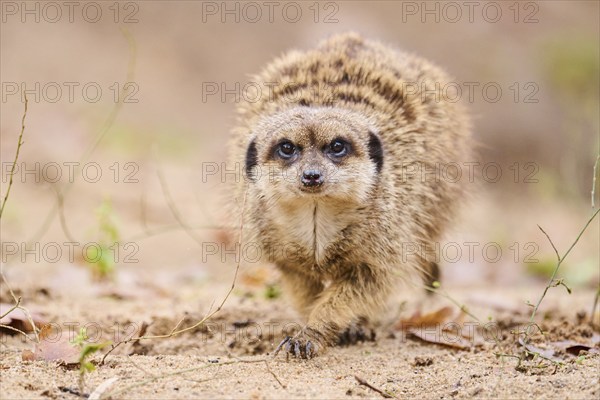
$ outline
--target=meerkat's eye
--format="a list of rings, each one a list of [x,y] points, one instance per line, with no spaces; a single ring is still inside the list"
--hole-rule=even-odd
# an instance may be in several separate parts
[[[280,143],[277,149],[277,152],[280,157],[284,159],[290,159],[296,152],[296,146],[292,143],[288,141],[287,141]]]
[[[349,146],[348,143],[341,139],[334,139],[330,144],[327,152],[332,156],[337,157],[342,157],[346,155],[347,155]]]

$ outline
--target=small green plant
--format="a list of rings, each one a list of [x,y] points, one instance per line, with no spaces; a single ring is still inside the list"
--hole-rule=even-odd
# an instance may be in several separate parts
[[[581,355],[577,357],[575,361],[576,363],[576,364],[580,365],[583,364],[583,361],[586,360],[586,355]]]
[[[99,207],[95,211],[99,225],[98,232],[99,237],[95,246],[90,246],[87,251],[85,259],[92,267],[94,277],[100,280],[105,280],[113,276],[115,270],[118,251],[119,235],[111,201],[106,198]]]
[[[281,295],[281,290],[279,286],[275,284],[268,284],[266,288],[265,289],[265,294],[264,292],[265,298],[266,298],[270,300],[279,298]]]
[[[83,389],[85,380],[85,374],[92,372],[96,369],[95,365],[89,361],[89,357],[91,356],[103,348],[111,344],[111,342],[95,343],[91,343],[87,342],[88,338],[87,333],[85,328],[81,328],[78,334],[71,342],[73,346],[80,348],[79,361],[80,368],[79,381],[80,393],[83,393]]]

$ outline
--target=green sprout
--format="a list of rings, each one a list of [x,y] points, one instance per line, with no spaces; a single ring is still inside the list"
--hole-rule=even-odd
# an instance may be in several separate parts
[[[100,280],[104,280],[110,277],[114,274],[118,252],[119,240],[119,235],[115,217],[110,199],[105,199],[99,207],[95,211],[98,222],[98,231],[99,237],[95,246],[91,246],[87,249],[85,259],[93,268],[93,272],[95,277]]]

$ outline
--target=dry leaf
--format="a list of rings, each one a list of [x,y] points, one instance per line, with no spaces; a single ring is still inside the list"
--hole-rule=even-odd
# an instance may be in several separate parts
[[[569,346],[564,350],[568,353],[576,356],[580,356],[579,355],[581,351],[586,351],[593,354],[600,354],[600,352],[598,349],[583,345],[578,344],[578,345]]]
[[[22,351],[22,361],[33,361],[35,360],[35,356],[33,352],[30,350],[25,349],[25,350]]]
[[[570,340],[566,340],[564,341],[552,342],[548,344],[555,348],[564,352],[575,356],[579,356],[580,351],[586,351],[590,353],[594,353],[596,354],[600,353],[598,349],[593,347],[593,345],[589,345]]]
[[[427,330],[412,328],[410,328],[406,331],[426,342],[438,344],[463,350],[471,348],[472,344],[468,340],[461,336],[439,328],[434,331],[429,329]]]
[[[35,351],[34,355],[36,360],[53,361],[57,361],[66,364],[75,364],[79,363],[81,349],[77,346],[73,345],[68,339],[68,335],[62,335],[56,340],[43,340],[35,345]]]
[[[21,308],[16,308],[2,318],[0,320],[0,324],[7,325],[25,332],[29,332],[33,331],[33,328],[26,313]],[[46,323],[40,315],[30,312],[32,321],[38,328],[46,324]],[[0,315],[2,315],[10,310],[14,305],[4,303],[0,303]],[[2,329],[2,332],[13,335],[17,332],[7,329]]]
[[[407,319],[400,320],[396,325],[396,329],[402,330],[426,342],[437,344],[459,349],[470,349],[473,345],[472,338],[464,335],[467,333],[472,336],[472,329],[461,329],[464,325],[464,313],[459,312],[455,319],[453,316],[453,309],[448,306],[422,316],[419,311]]]
[[[418,311],[413,314],[413,316],[408,319],[401,320],[396,324],[395,328],[402,330],[407,328],[416,326],[421,327],[430,327],[444,324],[452,314],[452,307],[445,307],[429,314],[421,315]]]

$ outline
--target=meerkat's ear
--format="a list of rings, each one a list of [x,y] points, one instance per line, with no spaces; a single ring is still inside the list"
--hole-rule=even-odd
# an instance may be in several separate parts
[[[247,149],[246,154],[245,165],[246,171],[245,169],[246,176],[250,179],[252,179],[252,168],[257,165],[258,161],[257,154],[257,150],[254,138],[250,143]]]
[[[377,172],[380,173],[383,166],[383,149],[382,144],[378,136],[370,130],[369,135],[369,140],[368,144],[369,156],[372,159],[376,166]]]

